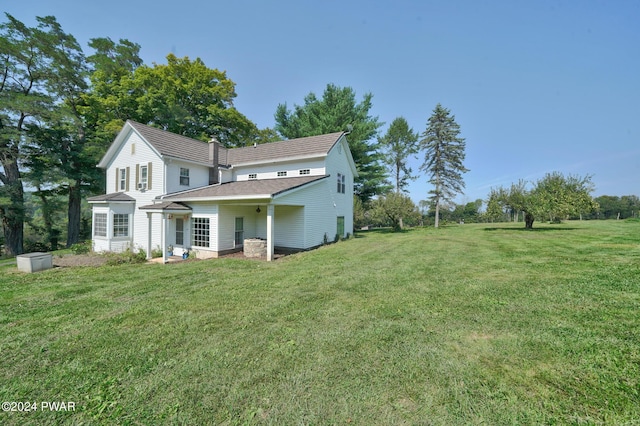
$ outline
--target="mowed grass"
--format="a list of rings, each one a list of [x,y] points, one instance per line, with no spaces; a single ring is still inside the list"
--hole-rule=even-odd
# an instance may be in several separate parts
[[[0,401],[74,401],[75,412],[0,412],[1,424],[230,424],[434,424],[640,424],[640,222],[589,222],[537,225],[537,230],[525,231],[522,224],[479,224],[415,230],[403,233],[371,232],[357,234],[357,238],[272,262],[229,259],[162,265],[128,265],[93,268],[60,268],[36,274],[20,274],[13,266],[0,268]]]

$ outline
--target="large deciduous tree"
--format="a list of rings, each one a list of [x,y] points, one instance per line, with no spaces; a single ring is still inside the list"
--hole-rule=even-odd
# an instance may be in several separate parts
[[[421,144],[425,152],[425,159],[421,169],[429,175],[429,183],[433,184],[433,189],[429,191],[430,199],[435,207],[435,227],[438,228],[440,207],[444,201],[453,201],[454,195],[462,193],[465,185],[462,174],[468,171],[463,164],[465,157],[465,149],[466,143],[464,138],[460,137],[460,126],[456,123],[455,118],[445,107],[438,103],[428,121],[427,127],[422,136]]]
[[[195,139],[209,140],[213,135],[227,147],[242,146],[275,140],[274,132],[269,129],[259,130],[256,125],[236,109],[233,102],[236,96],[235,83],[222,71],[207,67],[201,59],[178,58],[172,54],[167,55],[167,64],[143,65],[138,56],[139,46],[123,39],[117,44],[109,39],[100,38],[91,40],[90,46],[97,51],[87,59],[95,66],[91,76],[92,92],[86,103],[92,107],[87,113],[96,115],[95,119],[107,133],[120,129],[125,120],[130,119]]]
[[[389,192],[388,194],[380,196],[371,202],[371,216],[373,220],[383,225],[391,225],[395,232],[403,230],[403,219],[412,216],[417,219],[419,215],[418,209],[409,196],[401,193]]]
[[[538,181],[534,190],[534,197],[538,206],[542,210],[538,216],[542,219],[547,219],[552,222],[557,222],[566,219],[572,215],[578,215],[582,213],[587,213],[597,208],[597,204],[590,195],[594,188],[590,175],[583,177],[571,175],[565,176],[559,172],[547,173],[543,178]]]
[[[531,189],[527,188],[527,182],[522,180],[507,189],[500,187],[496,189],[492,189],[489,200],[489,204],[493,205],[497,203],[512,210],[525,212],[525,229],[532,229],[535,220],[559,221],[565,219],[571,215],[576,215],[590,212],[597,208],[597,204],[589,194],[594,190],[590,175],[583,177],[570,175],[566,176],[558,172],[553,172],[545,175],[542,179],[538,180]]]
[[[127,119],[139,120],[138,114],[137,97],[141,96],[143,88],[135,86],[133,75],[136,69],[141,66],[143,62],[139,55],[140,45],[121,38],[117,44],[109,38],[95,38],[90,40],[89,45],[95,52],[86,58],[91,70],[89,78],[90,82],[90,90],[84,98],[84,107],[82,114],[93,134],[92,138],[100,140],[99,144],[105,150]]]
[[[135,92],[135,103],[137,107],[137,117],[131,117],[147,124],[153,125],[174,133],[202,140],[209,140],[213,135],[226,146],[241,146],[259,141],[264,134],[258,130],[255,124],[237,110],[233,103],[236,96],[235,83],[227,77],[226,72],[215,69],[208,68],[200,58],[192,61],[188,58],[179,58],[169,53],[166,65],[156,64],[152,67],[142,65],[134,71],[131,87]]]
[[[373,195],[385,193],[389,188],[386,182],[386,174],[377,145],[374,140],[381,125],[377,117],[370,116],[370,110],[372,106],[372,93],[366,93],[361,102],[356,102],[356,95],[353,89],[349,87],[342,88],[332,84],[328,84],[320,100],[314,93],[309,93],[304,99],[304,105],[295,105],[292,111],[284,104],[278,105],[275,115],[275,130],[283,137],[289,139],[350,130],[347,137],[350,149],[359,174],[355,182],[355,193],[365,204]]]

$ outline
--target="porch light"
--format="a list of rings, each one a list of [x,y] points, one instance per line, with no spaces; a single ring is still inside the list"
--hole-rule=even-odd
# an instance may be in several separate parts
[[[261,212],[261,210],[259,206],[256,208],[256,212],[259,213]]]

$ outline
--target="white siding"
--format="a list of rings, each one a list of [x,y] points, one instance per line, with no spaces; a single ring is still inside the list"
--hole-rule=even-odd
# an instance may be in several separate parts
[[[251,238],[258,237],[256,227],[256,222],[263,219],[266,227],[266,209],[262,209],[260,214],[256,212],[256,206],[221,205],[220,210],[218,226],[218,251],[230,250],[235,248],[235,220],[238,216],[243,218],[244,232],[244,238]]]
[[[172,214],[171,219],[168,219],[168,233],[166,237],[166,244],[174,247],[174,254],[179,256],[183,254],[183,249],[191,247],[191,214]],[[176,219],[183,219],[183,244],[176,244]]]
[[[305,208],[300,206],[275,206],[274,215],[275,213],[274,224],[274,246],[281,247],[299,249],[304,249],[310,247],[305,244],[305,229],[304,216]],[[265,223],[266,225],[266,216]]]
[[[137,200],[134,207],[132,226],[134,231],[132,244],[135,251],[141,248],[146,250],[148,241],[148,222],[146,212],[139,210],[139,207],[151,204],[156,197],[163,194],[165,190],[164,179],[164,163],[153,148],[149,145],[134,132],[130,132],[112,161],[108,166],[106,174],[106,193],[121,192],[116,190],[116,173],[117,169],[129,168],[129,191],[124,192]],[[151,171],[150,188],[143,190],[138,190],[136,186],[136,166],[151,164]],[[152,248],[161,248],[161,214],[152,214]]]
[[[116,186],[116,170],[129,167],[129,191],[124,191],[136,199],[141,192],[136,187],[136,165],[147,165],[152,162],[152,172],[151,189],[144,192],[154,196],[164,192],[164,177],[163,162],[154,149],[143,140],[135,133],[131,131],[109,165],[106,172],[106,193],[122,192]]]
[[[332,241],[336,230],[336,214],[334,204],[334,199],[329,188],[329,183],[332,178],[327,178],[322,181],[308,186],[302,189],[283,196],[276,199],[275,203],[281,205],[295,205],[304,206],[301,212],[303,225],[302,226],[301,244],[298,248],[309,248],[323,244],[325,233],[330,241]],[[276,223],[275,232],[278,245],[289,247],[292,246],[285,241],[281,241],[278,234],[283,233],[291,238],[291,234],[285,229],[290,225],[285,222],[281,222],[279,212],[281,207],[277,205],[275,217]],[[285,214],[284,219],[288,218]],[[301,220],[298,216],[297,220]]]
[[[108,217],[109,213],[109,209],[107,205],[102,205],[98,206],[94,205],[92,209],[92,230],[93,250],[96,252],[105,252],[110,251],[109,234],[109,221]],[[107,237],[95,237],[95,214],[107,214],[107,222],[106,226],[107,232]]]
[[[269,179],[278,178],[278,172],[284,171],[288,172],[286,177],[292,177],[307,176],[300,174],[300,170],[309,170],[309,175],[324,175],[325,171],[324,162],[320,159],[313,159],[305,161],[287,162],[274,163],[256,166],[243,166],[234,168],[234,180],[241,181],[248,180],[250,174],[256,174],[258,179]]]
[[[345,219],[345,234],[353,234],[353,174],[345,149],[347,140],[342,140],[332,149],[326,159],[326,173],[331,175],[320,182],[311,184],[299,190],[295,190],[276,199],[275,204],[284,205],[294,205],[305,206],[303,211],[304,223],[304,244],[302,248],[310,248],[322,244],[326,236],[329,241],[333,241],[337,232],[337,218],[342,215]],[[338,173],[345,175],[345,193],[339,193],[337,189],[337,177]],[[276,226],[276,240],[278,237],[278,226]],[[276,221],[278,221],[278,215],[276,210]],[[277,245],[286,245],[281,243]]]
[[[112,204],[97,205],[93,206],[92,216],[92,222],[94,226],[92,230],[93,250],[97,252],[103,252],[107,251],[120,252],[133,248],[133,236],[135,231],[133,217],[133,203],[110,203]],[[128,215],[128,236],[124,237],[114,237],[114,214],[123,214]],[[106,214],[106,237],[95,237],[95,214]]]
[[[329,153],[326,159],[326,168],[329,175],[329,188],[332,198],[336,204],[335,211],[335,217],[341,216],[345,216],[345,233],[353,234],[353,204],[354,178],[350,162],[347,156],[347,150],[348,148],[347,141],[342,137],[339,142],[335,145]],[[338,193],[337,188],[337,176],[339,173],[346,176],[345,181],[345,193]],[[337,231],[337,218],[334,227]],[[332,240],[335,236],[335,232],[330,237]]]
[[[220,168],[219,170],[220,182],[220,183],[224,183],[231,182],[233,179],[233,170]]]
[[[187,190],[209,185],[209,168],[204,166],[197,165],[190,163],[173,160],[166,166],[167,174],[166,193],[170,193]],[[185,168],[189,170],[189,185],[187,186],[180,184],[180,168]]]
[[[288,177],[331,175],[329,177],[276,197],[275,203],[275,245],[281,247],[304,249],[320,245],[326,238],[332,242],[337,232],[337,217],[345,217],[345,233],[353,233],[353,172],[347,154],[348,146],[345,138],[341,138],[325,158],[317,158],[306,160],[275,162],[253,166],[238,166],[229,170],[220,169],[221,179],[224,183],[231,180],[248,180],[249,174],[256,174],[258,179],[286,178],[277,175],[285,170]],[[118,170],[128,170],[128,188],[125,192],[137,201],[128,204],[130,211],[130,239],[98,238],[94,240],[96,250],[107,251],[122,250],[128,247],[147,249],[149,224],[147,213],[138,207],[153,204],[154,199],[161,195],[209,185],[209,167],[174,159],[165,164],[153,148],[132,131],[127,136],[107,168],[106,175],[106,193],[120,192]],[[213,257],[218,252],[235,248],[235,217],[244,217],[244,238],[266,238],[267,219],[266,214],[267,206],[262,203],[260,213],[256,212],[257,205],[214,204],[210,202],[189,203],[193,210],[189,219],[185,219],[184,246],[197,252],[198,257]],[[192,247],[191,236],[192,230],[191,217],[209,218],[209,247]],[[161,248],[162,214],[152,213],[151,249]],[[150,184],[146,190],[138,190],[136,183],[136,167],[142,165],[150,166]],[[169,220],[165,244],[175,246],[175,216]],[[189,185],[180,185],[180,168],[189,168]],[[345,194],[337,190],[337,174],[345,175]],[[94,213],[112,208],[110,215],[114,212],[114,203],[93,206]],[[112,215],[107,225],[112,228]],[[301,175],[300,170],[310,171]]]
[[[191,203],[192,211],[191,218],[209,218],[209,247],[191,247],[197,253],[197,257],[202,258],[212,257],[216,255],[214,252],[218,251],[218,218],[219,206],[217,205],[202,203]],[[189,232],[192,232],[192,227],[189,223]],[[191,241],[191,234],[189,234],[189,241]]]

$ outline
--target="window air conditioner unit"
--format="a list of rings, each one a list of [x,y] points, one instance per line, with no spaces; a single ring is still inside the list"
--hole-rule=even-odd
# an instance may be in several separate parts
[[[146,190],[146,184],[142,183],[138,183],[138,190]]]

